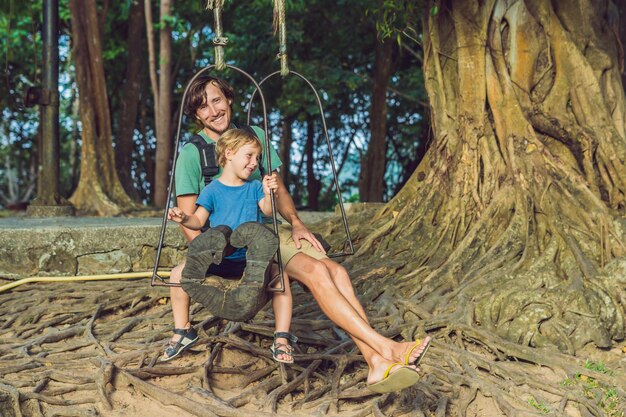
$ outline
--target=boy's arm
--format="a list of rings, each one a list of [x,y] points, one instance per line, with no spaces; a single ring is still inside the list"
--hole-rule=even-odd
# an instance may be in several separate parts
[[[193,213],[196,209],[196,203],[198,196],[197,194],[185,194],[177,197],[177,204],[180,209],[186,214]],[[196,237],[202,233],[198,230],[193,230],[184,226],[181,223],[180,227],[183,234],[188,241],[192,241]]]
[[[186,214],[183,210],[178,211],[176,207],[171,210],[176,210],[177,217],[172,216],[173,220],[188,228],[196,231],[202,229],[202,228],[208,219],[210,213],[203,207],[199,205],[193,214]]]
[[[277,184],[277,174],[275,173],[270,176],[263,177],[262,181],[257,190],[258,193],[264,197],[258,201],[258,205],[262,213],[267,216],[272,216],[272,208],[271,201],[270,190],[274,190],[275,199],[277,196],[276,194],[278,185]]]
[[[272,216],[271,201],[271,199],[269,195],[264,195],[263,199],[260,200],[258,204],[261,211],[265,216]]]

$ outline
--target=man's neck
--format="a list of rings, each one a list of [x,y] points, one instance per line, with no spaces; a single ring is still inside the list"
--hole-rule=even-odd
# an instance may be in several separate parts
[[[209,138],[216,142],[217,142],[223,133],[219,133],[215,131],[209,129],[205,127],[203,130],[203,133]]]

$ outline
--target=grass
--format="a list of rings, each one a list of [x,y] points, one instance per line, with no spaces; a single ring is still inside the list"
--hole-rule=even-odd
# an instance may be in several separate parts
[[[530,397],[528,400],[528,404],[539,411],[542,414],[547,414],[551,411],[550,408],[543,404],[538,402],[537,401],[534,397]]]
[[[612,371],[606,367],[604,363],[600,361],[598,362],[594,362],[587,359],[584,366],[587,369],[602,373],[604,374],[613,375]]]
[[[590,400],[595,400],[597,406],[602,409],[607,417],[624,417],[623,407],[625,399],[618,396],[616,387],[602,383],[590,376],[576,372],[572,378],[567,378],[561,382],[561,386],[566,387],[577,387],[581,389],[583,395]],[[601,361],[595,362],[587,359],[584,366],[586,369],[612,376],[615,373],[610,369]]]

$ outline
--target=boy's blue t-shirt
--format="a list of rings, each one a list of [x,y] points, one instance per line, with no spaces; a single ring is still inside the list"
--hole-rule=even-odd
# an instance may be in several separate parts
[[[215,227],[221,225],[225,225],[229,227],[234,231],[240,224],[247,222],[261,222],[261,213],[258,205],[259,201],[263,199],[264,195],[261,182],[257,180],[249,181],[240,186],[229,186],[222,183],[218,180],[214,180],[202,190],[195,204],[201,206],[210,213],[209,222],[211,227]],[[234,261],[245,260],[246,248],[241,248],[225,258]]]

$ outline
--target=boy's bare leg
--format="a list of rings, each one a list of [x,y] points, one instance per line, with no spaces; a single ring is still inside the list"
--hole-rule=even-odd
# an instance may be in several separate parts
[[[189,318],[190,298],[184,290],[180,287],[170,287],[170,298],[175,328],[189,328],[191,325]],[[181,283],[182,273],[185,265],[185,261],[173,268],[170,274],[170,283]],[[171,340],[175,342],[181,339],[182,336],[174,334]]]
[[[278,292],[273,293],[272,306],[275,317],[275,332],[284,332],[289,333],[291,323],[293,307],[293,300],[287,274],[283,273],[285,292],[282,293]],[[291,345],[287,339],[283,338],[278,338],[274,340],[278,343],[286,345]],[[278,354],[279,359],[289,361],[292,359],[291,355],[285,354]],[[278,272],[278,265],[272,263],[271,273],[273,278]],[[277,282],[274,286],[274,288],[280,288],[280,282]]]

